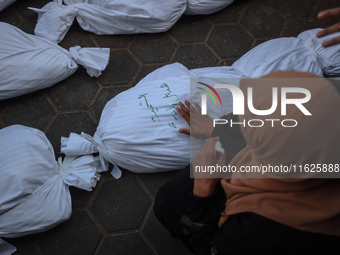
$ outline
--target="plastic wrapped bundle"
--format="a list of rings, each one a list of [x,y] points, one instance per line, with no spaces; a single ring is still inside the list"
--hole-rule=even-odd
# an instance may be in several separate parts
[[[125,34],[144,33],[152,33],[163,32],[169,29],[181,16],[184,12],[186,7],[186,0],[170,0],[166,1],[152,0],[147,1],[139,0],[63,0],[55,0],[45,5],[42,9],[30,8],[39,13],[38,22],[35,29],[35,34],[52,41],[58,43],[62,40],[76,17],[80,26],[85,30],[101,35]]]
[[[0,34],[5,35],[0,37],[0,100],[14,97],[49,87],[70,76],[79,68],[78,64],[86,68],[87,72],[91,76],[98,77],[108,64],[110,53],[110,48],[82,48],[78,46],[72,47],[68,51],[53,43],[48,40],[32,35],[28,34],[13,26],[6,23],[0,22]]]
[[[228,6],[234,2],[234,0],[187,0],[187,4],[185,12],[185,14],[190,15],[205,15],[209,14],[214,13],[223,9]]]
[[[246,75],[250,77],[256,78],[269,73],[280,70],[292,70],[304,72],[310,72],[320,76],[340,76],[340,45],[324,48],[321,43],[334,37],[340,36],[340,33],[335,33],[324,38],[317,38],[315,34],[322,29],[314,29],[305,31],[298,35],[298,37],[280,38],[270,40],[259,45],[248,52],[235,62],[232,66],[240,70]]]
[[[3,10],[17,0],[0,0],[0,11],[1,11]]]
[[[18,125],[13,125],[0,130],[0,137],[1,141],[0,146],[0,171],[2,178],[2,183],[0,187],[0,237],[13,238],[45,231],[68,219],[72,212],[71,198],[68,186],[73,186],[90,191],[96,184],[99,179],[100,164],[99,158],[89,155],[82,157],[65,157],[64,162],[60,159],[56,162],[53,148],[43,132],[36,129]],[[6,243],[0,238],[0,250],[6,248]]]
[[[176,107],[179,101],[183,101],[192,98],[199,103],[201,99],[201,90],[196,89],[196,94],[190,94],[190,78],[215,78],[216,83],[219,83],[219,78],[233,78],[237,81],[244,76],[235,69],[227,66],[203,68],[190,71],[181,64],[175,63],[158,69],[147,76],[134,87],[117,95],[107,103],[102,113],[98,127],[93,137],[86,134],[80,134],[71,133],[70,138],[62,138],[61,152],[67,155],[81,155],[99,152],[104,168],[106,161],[115,165],[112,174],[115,178],[119,178],[121,173],[117,165],[133,172],[142,173],[158,172],[181,169],[190,163],[190,148],[200,149],[205,141],[196,138],[190,142],[190,136],[178,132],[179,128],[188,126],[184,119],[177,114]],[[226,112],[232,112],[232,97],[227,89],[220,93],[224,106],[213,108],[215,116],[209,117],[220,117]],[[208,109],[210,104],[215,103],[208,101]]]

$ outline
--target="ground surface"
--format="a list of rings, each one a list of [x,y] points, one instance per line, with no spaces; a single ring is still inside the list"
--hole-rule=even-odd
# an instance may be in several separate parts
[[[313,28],[325,26],[335,21],[320,22],[315,18],[319,10],[340,6],[340,1],[316,0],[245,0],[236,2],[224,10],[214,14],[205,16],[183,16],[167,33],[153,34],[105,36],[95,35],[84,31],[75,23],[60,45],[67,49],[78,44],[83,47],[96,46],[111,48],[111,57],[109,65],[99,78],[90,78],[81,67],[69,78],[48,89],[10,100],[0,101],[0,128],[15,124],[20,124],[36,128],[44,131],[59,157],[60,136],[68,136],[70,132],[94,134],[101,112],[107,101],[119,93],[137,84],[140,79],[157,68],[169,63],[180,62],[189,69],[209,66],[230,65],[241,56],[255,46],[269,39],[286,36],[296,36],[302,31]],[[152,174],[134,174],[124,171],[122,179],[114,180],[109,174],[105,174],[93,192],[87,192],[72,188],[73,214],[68,221],[46,232],[21,238],[7,240],[18,248],[17,255],[50,254],[70,254],[74,255],[103,254],[156,254],[163,255],[191,254],[180,242],[172,238],[156,219],[152,209],[155,196],[159,186],[164,184],[175,172]],[[28,33],[33,33],[37,17],[35,13],[27,9],[28,6],[40,8],[50,1],[44,0],[19,0],[0,14],[0,20],[16,26]]]

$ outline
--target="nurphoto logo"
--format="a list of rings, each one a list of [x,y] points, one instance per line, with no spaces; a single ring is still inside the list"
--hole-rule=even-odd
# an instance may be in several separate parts
[[[273,114],[279,107],[281,110],[281,116],[287,116],[287,105],[293,105],[299,109],[305,116],[310,116],[312,115],[304,105],[306,103],[311,99],[311,94],[309,90],[305,88],[295,87],[281,87],[279,92],[278,87],[272,87],[271,95],[272,95],[271,101],[272,103],[270,108],[266,109],[255,109],[254,102],[253,87],[248,87],[246,91],[248,110],[253,114],[259,116],[265,116]],[[221,107],[222,105],[221,98],[215,89],[225,89],[229,90],[232,96],[233,100],[232,106],[234,115],[244,115],[245,111],[245,96],[243,91],[237,86],[230,84],[215,84],[214,87],[204,83],[198,82],[203,85],[204,85],[214,92],[220,101]],[[294,127],[298,125],[297,119],[268,119],[256,119],[244,120],[241,122],[230,122],[229,125],[240,125],[252,127],[262,127],[266,122],[270,123],[273,128],[276,122],[278,122],[284,127]],[[206,94],[201,94],[201,115],[207,115],[207,98]],[[213,126],[224,124],[228,124],[228,120],[224,119],[213,119]],[[196,87],[208,93],[216,105],[216,101],[212,93],[205,89],[198,87]],[[297,94],[303,96],[298,98],[288,98],[291,93]]]

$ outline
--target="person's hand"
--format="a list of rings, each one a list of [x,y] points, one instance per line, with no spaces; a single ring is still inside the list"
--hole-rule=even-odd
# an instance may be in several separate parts
[[[203,173],[195,171],[196,167],[201,169],[208,166],[216,166],[217,164],[222,167],[225,166],[226,158],[225,153],[219,153],[219,158],[217,158],[215,147],[216,142],[220,140],[217,136],[213,138],[210,138],[200,152],[196,154],[192,162],[192,165],[194,173],[194,186],[193,195],[200,197],[205,197],[211,195],[214,191],[219,183],[220,179],[216,178],[212,178],[213,176],[208,172]]]
[[[324,19],[334,17],[340,17],[340,7],[336,8],[330,9],[323,11],[319,12],[317,17],[320,19]],[[326,28],[322,30],[317,33],[317,37],[323,37],[330,34],[337,32],[340,32],[340,23],[337,23],[333,25]],[[327,41],[323,42],[322,46],[327,47],[340,43],[340,36],[339,36]]]
[[[194,103],[195,107],[187,100],[186,99],[185,104],[185,105],[181,102],[179,102],[179,107],[176,108],[178,113],[183,117],[191,128],[192,129],[184,128],[179,129],[179,132],[182,133],[190,135],[197,138],[204,139],[211,137],[213,130],[213,123],[209,116],[207,115],[201,115],[201,108],[196,102]]]

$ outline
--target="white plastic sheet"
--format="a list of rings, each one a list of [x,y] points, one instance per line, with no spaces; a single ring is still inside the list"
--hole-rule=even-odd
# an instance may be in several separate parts
[[[90,76],[98,77],[108,64],[110,53],[110,48],[82,48],[78,46],[72,47],[68,51],[53,43],[48,40],[32,35],[25,33],[19,29],[7,23],[0,22],[0,34],[6,36],[0,36],[0,100],[14,97],[49,87],[70,76],[78,69],[78,64],[86,68],[87,72]]]
[[[35,34],[41,37],[46,38],[56,43],[61,42],[76,17],[80,26],[85,30],[101,35],[123,34],[146,33],[152,33],[163,32],[169,29],[181,16],[184,12],[186,7],[186,0],[169,0],[165,1],[153,0],[143,1],[145,0],[84,0],[54,0],[40,9],[30,8],[38,13],[38,21],[35,30]]]
[[[186,9],[184,14],[191,15],[204,15],[214,13],[221,10],[225,8],[234,2],[234,0],[187,0],[187,4]]]
[[[62,138],[61,152],[67,155],[81,155],[99,152],[105,168],[105,161],[132,171],[140,173],[158,172],[181,169],[190,163],[190,157],[189,136],[178,132],[179,128],[188,126],[184,119],[177,114],[176,107],[179,101],[190,99],[190,78],[202,77],[224,78],[242,78],[242,74],[230,67],[219,67],[203,68],[190,71],[181,64],[175,63],[158,69],[147,76],[134,87],[121,93],[109,101],[103,110],[97,130],[93,137],[85,134],[80,135],[72,133],[69,138]],[[228,91],[222,95],[225,105],[214,112],[220,117],[225,112],[231,112],[232,108],[231,95]],[[190,146],[200,148],[205,141],[197,139]],[[201,91],[197,90],[195,95],[191,95],[199,104]],[[119,178],[121,173],[116,166],[112,173],[114,177]]]
[[[0,163],[0,171],[2,183],[0,187],[0,237],[12,238],[44,231],[53,227],[66,220],[70,217],[72,211],[71,198],[68,186],[73,186],[90,191],[96,184],[99,179],[100,165],[99,158],[89,155],[82,157],[66,157],[62,163],[62,160],[56,161],[52,146],[44,134],[44,133],[36,129],[18,125],[13,125],[0,130]],[[5,242],[0,239],[0,250],[8,248]]]
[[[0,11],[4,10],[4,9],[16,1],[17,0],[0,0]]]
[[[340,76],[340,45],[324,48],[321,43],[334,37],[340,36],[340,33],[336,33],[323,38],[317,38],[315,34],[322,29],[312,29],[303,32],[296,37],[288,37],[273,39],[263,43],[254,48],[245,54],[239,59],[232,66],[243,72],[247,76],[255,78],[279,70],[292,70],[306,72],[310,72],[320,76]]]

